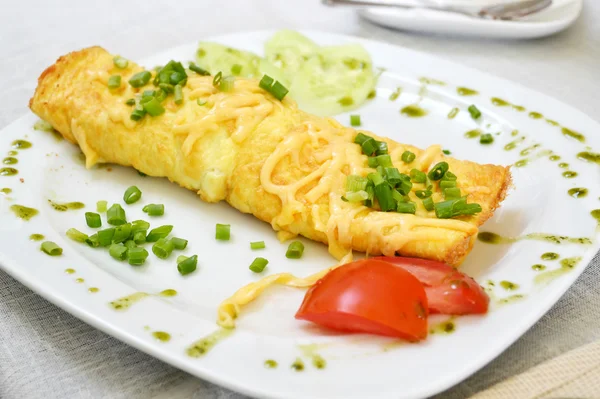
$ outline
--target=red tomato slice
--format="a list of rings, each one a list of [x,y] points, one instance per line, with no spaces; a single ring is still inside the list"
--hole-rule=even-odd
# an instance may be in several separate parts
[[[402,338],[411,341],[416,341],[426,338],[428,331],[427,325],[428,307],[426,294],[422,283],[410,273],[388,262],[370,259],[366,259],[347,264],[334,269],[313,285],[307,292],[302,304],[295,317],[299,319],[310,321],[320,325],[340,331],[368,333]]]
[[[439,313],[451,315],[482,314],[488,313],[489,298],[483,289],[474,279],[443,263],[434,261],[415,258],[401,257],[375,257],[374,260],[389,262],[407,271],[417,278],[424,285],[428,300],[430,313]]]

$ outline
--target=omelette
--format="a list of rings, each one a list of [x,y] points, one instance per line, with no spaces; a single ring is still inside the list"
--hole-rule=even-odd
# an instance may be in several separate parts
[[[347,175],[367,176],[375,170],[369,166],[368,157],[355,142],[358,131],[342,125],[334,119],[315,116],[300,110],[289,96],[279,100],[259,86],[259,80],[235,78],[227,90],[221,90],[212,77],[190,71],[178,97],[172,95],[162,100],[163,113],[134,119],[133,111],[146,91],[156,89],[153,81],[159,71],[147,71],[151,79],[132,85],[127,81],[145,70],[132,61],[117,66],[112,55],[100,47],[91,47],[62,56],[40,76],[35,93],[29,104],[32,111],[50,124],[67,140],[79,146],[85,155],[88,168],[100,163],[111,163],[132,167],[150,176],[163,177],[197,193],[202,200],[209,202],[225,201],[235,208],[270,224],[282,240],[300,235],[327,245],[331,254],[342,262],[351,261],[353,250],[375,255],[420,257],[458,266],[473,247],[479,226],[489,218],[504,198],[511,181],[509,167],[484,165],[445,156],[439,144],[421,149],[361,130],[366,135],[386,144],[394,167],[407,176],[413,168],[426,173],[442,161],[456,177],[457,186],[470,202],[481,205],[481,212],[441,220],[433,210],[427,210],[416,191],[431,189],[433,202],[444,201],[442,190],[436,185],[426,187],[426,183],[415,183],[405,198],[416,205],[415,213],[384,212],[372,206],[345,200]],[[416,156],[410,163],[402,162],[401,157],[408,150]]]

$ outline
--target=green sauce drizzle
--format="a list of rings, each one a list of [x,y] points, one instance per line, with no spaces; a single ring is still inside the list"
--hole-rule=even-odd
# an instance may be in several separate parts
[[[571,171],[566,171],[562,173],[562,176],[566,178],[573,178],[577,176],[578,174],[577,172]]]
[[[18,174],[18,170],[14,168],[9,167],[5,167],[0,169],[0,176],[13,176],[17,174]]]
[[[519,112],[523,112],[527,109],[525,107],[518,105],[514,105],[513,103],[512,108]]]
[[[525,298],[525,296],[521,294],[517,294],[504,298],[498,300],[498,303],[502,305],[513,303],[521,300]]]
[[[277,368],[278,364],[275,360],[269,359],[264,361],[264,366],[266,368],[272,369]]]
[[[566,258],[560,261],[561,267],[558,269],[552,270],[542,273],[535,277],[534,282],[539,284],[544,283],[546,284],[559,277],[569,272],[576,267],[579,262],[581,261],[582,257],[573,257],[569,258]]]
[[[74,274],[76,271],[77,270],[70,268],[66,268],[64,272],[67,274]]]
[[[546,269],[546,266],[542,264],[534,264],[532,267],[533,270],[538,271],[542,271]]]
[[[529,160],[527,159],[522,159],[518,161],[513,165],[516,167],[523,167],[529,164]]]
[[[78,278],[74,281],[77,283],[83,283],[85,280],[82,278]]]
[[[455,108],[457,107],[453,108],[452,108],[450,112],[448,113],[447,118],[450,119],[454,119],[459,112],[460,111],[459,108]]]
[[[61,212],[65,212],[68,210],[74,210],[81,209],[85,207],[85,204],[79,202],[59,203],[48,200],[49,204],[57,211]]]
[[[3,194],[7,195],[11,193],[12,193],[12,189],[8,188],[2,188],[1,190],[0,188],[0,192]]]
[[[327,363],[325,359],[316,352],[318,348],[318,344],[310,344],[308,345],[300,345],[298,346],[302,351],[305,356],[310,358],[312,363],[315,368],[320,369],[324,369]]]
[[[157,295],[164,297],[172,297],[177,295],[178,293],[176,290],[172,289],[167,289],[162,291]]]
[[[152,336],[156,339],[162,342],[166,342],[170,341],[171,337],[172,336],[168,333],[163,331],[156,331],[152,333]]]
[[[211,350],[217,343],[226,338],[235,330],[231,329],[226,329],[222,328],[197,341],[187,348],[186,352],[188,356],[196,358],[204,356],[207,352]]]
[[[428,84],[432,84],[441,86],[445,86],[447,84],[444,82],[436,79],[425,77],[420,77],[419,80],[421,83]]]
[[[31,234],[29,237],[30,240],[33,241],[40,241],[44,239],[45,237],[44,235],[40,234]]]
[[[546,119],[546,122],[551,125],[554,126],[559,126],[559,123],[557,121],[549,119]]]
[[[569,164],[567,163],[563,163],[565,162],[558,164],[559,168],[568,168],[569,166]]]
[[[451,317],[451,318],[445,321],[438,323],[435,324],[430,327],[429,333],[432,334],[445,334],[447,335],[455,332],[456,330],[456,326],[454,322],[454,317]]]
[[[294,371],[299,372],[303,371],[305,367],[304,364],[304,362],[299,358],[297,358],[291,366],[291,367]]]
[[[595,218],[598,224],[598,229],[600,229],[600,209],[594,209],[596,210],[592,210],[590,213],[593,218]]]
[[[525,156],[529,155],[532,151],[540,147],[540,144],[535,144],[522,150],[520,153],[521,156]]]
[[[510,291],[516,290],[519,289],[519,285],[515,283],[508,281],[504,280],[500,282],[500,286],[504,289]]]
[[[579,152],[577,155],[578,158],[582,160],[600,165],[600,153],[595,153],[589,152],[585,151],[587,152]]]
[[[539,119],[543,118],[543,115],[541,113],[535,112],[530,112],[529,114],[529,118],[530,117],[534,119]]]
[[[464,137],[470,139],[478,137],[481,135],[481,130],[477,129],[476,129],[468,131],[464,135]]]
[[[504,150],[509,151],[515,148],[525,140],[525,137],[523,136],[509,143],[504,146]]]
[[[10,150],[12,151],[8,151],[7,155],[10,156],[14,156],[18,155],[18,151]]]
[[[459,95],[464,96],[470,96],[479,94],[479,92],[475,90],[464,87],[458,87],[456,90]]]
[[[551,155],[549,158],[550,161],[557,161],[561,159],[561,157],[557,155]]]
[[[492,104],[496,106],[502,106],[502,107],[511,105],[510,103],[506,101],[496,97],[493,97],[491,100]]]
[[[588,195],[588,189],[584,188],[573,188],[568,190],[568,194],[572,197],[575,198],[582,198]]]
[[[11,165],[16,164],[18,163],[18,159],[13,157],[7,157],[3,159],[3,164]]]
[[[580,142],[585,142],[585,136],[580,133],[577,132],[572,130],[565,127],[564,126],[561,130],[562,134],[568,137],[570,137]]]
[[[532,240],[545,241],[557,244],[569,243],[585,245],[592,245],[592,240],[588,238],[578,238],[563,236],[551,235],[543,233],[531,233],[517,237],[504,237],[492,232],[479,232],[477,238],[481,241],[490,244],[510,244],[525,239]]]
[[[148,297],[150,295],[145,292],[136,292],[136,293],[123,297],[109,303],[112,308],[117,311],[124,311],[130,308],[134,304]]]
[[[416,118],[421,117],[427,115],[427,111],[415,104],[413,104],[405,107],[401,109],[400,113],[410,117]]]
[[[25,140],[16,140],[11,143],[11,144],[13,148],[21,150],[27,149],[31,147],[32,145],[31,143]]]
[[[88,292],[92,293],[96,293],[99,292],[99,288],[95,287],[90,287],[88,290]]]
[[[12,205],[10,208],[13,213],[18,217],[26,221],[28,221],[39,213],[39,211],[33,208],[26,207],[21,205]]]
[[[556,260],[560,258],[560,255],[557,253],[552,252],[548,252],[541,255],[541,259],[547,261],[551,261]]]

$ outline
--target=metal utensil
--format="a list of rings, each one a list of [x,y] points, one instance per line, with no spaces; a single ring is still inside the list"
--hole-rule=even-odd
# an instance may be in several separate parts
[[[552,0],[534,0],[518,1],[482,7],[466,5],[454,6],[439,5],[428,1],[418,0],[322,0],[323,4],[330,6],[341,6],[398,8],[410,9],[419,8],[458,13],[474,17],[490,19],[513,20],[536,13],[548,7],[552,4]]]

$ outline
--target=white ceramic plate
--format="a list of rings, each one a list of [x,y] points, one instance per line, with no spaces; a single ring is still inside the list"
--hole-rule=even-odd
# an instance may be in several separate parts
[[[433,335],[421,344],[389,345],[395,341],[378,337],[334,334],[293,319],[304,291],[276,288],[246,309],[235,332],[200,359],[186,356],[186,347],[215,330],[216,305],[242,285],[260,278],[247,269],[255,255],[269,258],[268,273],[288,271],[305,276],[334,264],[325,246],[305,240],[306,250],[302,260],[287,260],[284,255],[287,245],[279,243],[268,225],[223,204],[207,204],[188,191],[159,178],[140,177],[134,170],[113,166],[86,171],[74,146],[31,128],[36,119],[31,113],[1,131],[0,152],[8,152],[14,139],[28,139],[34,147],[18,152],[18,176],[0,176],[0,186],[14,190],[0,199],[0,263],[3,269],[44,297],[92,325],[152,355],[197,376],[250,395],[281,398],[412,398],[429,396],[458,383],[497,356],[528,329],[560,298],[590,261],[599,245],[559,245],[538,241],[523,241],[510,245],[495,246],[478,242],[462,268],[484,285],[489,279],[495,282],[491,312],[485,317],[464,317],[456,320],[457,331],[449,335]],[[513,169],[515,189],[483,229],[510,236],[536,232],[593,238],[597,227],[589,211],[598,207],[600,167],[575,158],[587,145],[600,149],[599,124],[566,104],[507,81],[417,52],[372,41],[324,33],[305,32],[319,44],[360,42],[368,49],[376,65],[389,69],[381,77],[376,98],[359,110],[365,128],[403,142],[424,146],[439,142],[458,158],[509,165],[521,159],[518,152],[534,143],[541,143],[539,150],[552,149],[579,175],[571,180],[561,177],[562,169],[544,156],[526,167]],[[140,203],[125,207],[129,221],[147,216],[141,212],[142,203],[165,203],[166,215],[152,220],[153,225],[175,224],[174,235],[191,239],[185,254],[199,253],[199,271],[182,279],[176,270],[174,256],[164,262],[151,255],[146,266],[137,268],[112,260],[106,252],[72,242],[64,236],[70,226],[86,231],[84,211],[95,211],[95,201],[121,202],[124,190],[135,183],[144,193]],[[552,250],[563,257],[582,256],[582,260],[573,270],[545,285],[534,284],[533,264],[545,263],[550,270],[559,267],[558,261],[542,262],[539,255]],[[243,33],[217,37],[216,41],[260,53],[264,42],[273,32]],[[150,296],[121,313],[112,309],[108,302],[141,291],[155,294],[168,288],[179,291],[175,297]],[[149,58],[143,63],[149,68],[172,59],[192,59],[196,44],[189,44]],[[537,111],[588,137],[584,144],[561,135],[561,128],[528,116],[529,111]],[[27,239],[33,233],[42,234],[65,249],[62,257],[49,257],[38,250],[40,243]],[[494,145],[484,146],[463,137],[464,132],[478,127],[496,134]],[[430,114],[413,120],[400,114],[399,109],[418,100],[420,91],[424,96],[421,104]],[[41,213],[27,222],[15,217],[10,208],[14,203],[37,208]],[[61,202],[82,201],[86,209],[58,212],[48,205],[48,199]],[[215,223],[231,223],[232,241],[214,241]],[[515,151],[504,151],[503,146],[516,139],[510,133],[518,128],[527,138]],[[495,96],[525,107],[527,112],[492,105],[490,98]],[[474,102],[483,113],[482,121],[475,123],[464,109]],[[576,185],[590,189],[587,198],[571,198],[566,191]],[[311,350],[327,360],[326,369],[317,369],[311,365]],[[460,97],[455,87],[464,85],[481,92],[478,96]],[[515,292],[505,292],[497,283],[505,279],[521,285]],[[249,249],[249,241],[264,240],[268,249],[256,253]],[[499,299],[521,293],[525,299],[506,305],[498,305]],[[172,337],[168,343],[154,339],[153,331],[167,331]],[[305,361],[305,370],[299,373],[289,368],[298,357]],[[446,82],[444,86],[418,82],[422,76]],[[404,90],[394,103],[387,98],[398,85]],[[277,360],[279,367],[271,370],[262,366],[265,359]],[[452,106],[462,109],[453,121],[446,117]],[[73,275],[64,272],[68,267],[77,270]],[[348,122],[348,115],[341,115],[339,121]]]
[[[394,29],[407,30],[434,33],[452,34],[492,38],[523,39],[548,36],[561,31],[565,29],[575,21],[581,12],[583,5],[583,0],[554,0],[552,5],[545,10],[517,21],[488,20],[473,18],[459,14],[431,10],[419,9],[406,10],[402,9],[369,8],[360,11],[360,15],[374,23]]]

